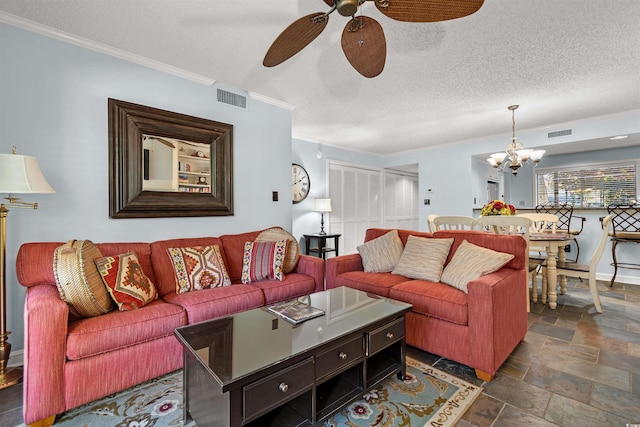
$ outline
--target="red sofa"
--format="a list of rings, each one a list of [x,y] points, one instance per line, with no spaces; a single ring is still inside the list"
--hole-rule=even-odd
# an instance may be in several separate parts
[[[160,298],[134,311],[113,311],[96,317],[78,318],[71,314],[66,303],[61,299],[54,279],[53,264],[54,251],[62,242],[27,243],[21,246],[17,258],[17,280],[27,288],[24,316],[25,320],[23,408],[25,424],[42,421],[42,425],[52,424],[57,414],[180,368],[183,363],[182,348],[174,336],[174,328],[184,325],[226,315],[323,290],[324,284],[324,267],[322,259],[301,255],[295,269],[285,276],[284,281],[272,280],[241,285],[244,242],[255,240],[261,231],[240,234],[211,237],[175,239],[148,243],[104,243],[96,245],[104,256],[116,255],[131,251],[135,252],[144,271],[157,289]],[[167,247],[219,245],[233,285],[177,294],[173,268]]]
[[[479,231],[446,230],[432,233],[404,230],[397,230],[400,238],[405,246],[409,235],[421,237],[454,238],[445,266],[451,259],[459,245],[464,241],[500,252],[514,254],[514,258],[498,271],[478,278],[468,283],[468,294],[446,284],[411,279],[390,273],[371,273],[363,271],[362,259],[358,253],[331,258],[326,261],[326,289],[347,286],[413,304],[412,311],[406,315],[407,344],[474,368],[479,379],[490,381],[501,365],[524,338],[527,330],[526,241],[519,236],[498,235]],[[365,243],[386,234],[390,229],[371,228],[366,231]]]

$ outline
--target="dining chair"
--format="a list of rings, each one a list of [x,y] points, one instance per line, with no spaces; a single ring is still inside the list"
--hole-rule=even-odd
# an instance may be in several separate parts
[[[478,227],[483,230],[497,234],[517,234],[523,237],[527,242],[528,247],[531,240],[529,238],[532,225],[532,221],[528,218],[517,216],[506,216],[496,215],[494,216],[482,216],[477,221]],[[529,251],[527,251],[525,265],[528,265],[527,278],[531,280],[531,287],[535,297],[534,302],[537,301],[537,272],[542,264],[543,260],[533,260],[529,259]],[[527,311],[530,312],[530,301],[531,295],[528,284],[526,284],[527,290]]]
[[[434,214],[429,214],[427,218],[428,226],[431,233],[434,233],[436,230],[435,226],[433,222],[434,219],[440,215]]]
[[[467,216],[459,216],[441,215],[433,218],[434,231],[441,230],[472,230],[477,228],[477,221],[475,218]]]
[[[531,233],[557,233],[557,226],[560,218],[556,215],[548,213],[522,213],[515,216],[524,217],[530,219],[532,222]]]
[[[622,268],[640,270],[640,263],[624,262],[618,262],[616,254],[616,248],[619,243],[640,243],[640,204],[626,205],[616,204],[612,204],[607,207],[608,214],[612,216],[612,228],[610,234],[612,245],[612,264],[614,267],[614,273],[609,285],[611,287],[614,283],[618,268]]]
[[[602,219],[602,230],[598,244],[592,256],[588,265],[584,265],[573,262],[557,262],[557,273],[560,275],[575,277],[588,280],[591,297],[597,312],[602,313],[602,309],[596,282],[596,271],[597,265],[603,253],[607,240],[609,236],[613,217],[611,214]],[[543,292],[545,292],[544,285],[543,286]]]
[[[537,213],[547,213],[556,215],[559,219],[556,228],[558,232],[569,234],[572,236],[572,241],[576,249],[576,253],[574,262],[578,262],[580,249],[577,237],[582,232],[586,219],[585,217],[573,215],[574,206],[569,203],[562,203],[558,204],[540,204],[535,207]],[[571,225],[575,225],[577,219],[579,222],[579,228]]]

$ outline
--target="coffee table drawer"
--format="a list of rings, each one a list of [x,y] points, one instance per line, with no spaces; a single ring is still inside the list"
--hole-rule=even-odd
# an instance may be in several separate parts
[[[318,379],[330,374],[362,358],[364,354],[363,341],[362,335],[339,345],[325,352],[319,354],[316,358],[316,378]]]
[[[243,418],[245,422],[250,420],[286,402],[301,393],[312,388],[314,381],[314,359],[311,357],[298,363],[243,387],[243,403],[244,413]]]
[[[389,345],[403,338],[405,334],[405,325],[404,316],[389,324],[372,331],[367,334],[368,344],[367,348],[369,356],[383,349]]]

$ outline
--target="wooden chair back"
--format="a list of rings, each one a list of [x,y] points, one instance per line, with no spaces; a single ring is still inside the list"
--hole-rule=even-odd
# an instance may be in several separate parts
[[[472,230],[477,228],[477,222],[475,218],[466,216],[453,216],[441,215],[433,218],[433,223],[435,231],[440,230]]]

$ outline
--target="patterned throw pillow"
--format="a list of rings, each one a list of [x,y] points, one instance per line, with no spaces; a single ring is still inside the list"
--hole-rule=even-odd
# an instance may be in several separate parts
[[[411,278],[425,280],[433,282],[439,282],[447,256],[454,239],[452,238],[425,238],[410,235],[398,263],[391,273]]]
[[[231,281],[227,271],[218,245],[206,246],[175,248],[167,248],[174,267],[176,282],[176,293],[179,294],[192,291],[225,286],[229,286]]]
[[[246,242],[244,247],[243,266],[241,279],[243,284],[264,280],[274,279],[282,281],[284,278],[284,269],[285,257],[288,240],[279,240],[272,242]]]
[[[158,298],[157,290],[154,285],[145,274],[135,253],[129,251],[129,253],[113,256],[102,257],[95,260],[96,266],[100,272],[103,281],[112,298],[118,306],[120,311],[125,311],[134,310],[142,307],[146,304]]]
[[[391,272],[399,261],[404,247],[400,238],[397,230],[393,230],[383,235],[356,247],[362,259],[363,266],[365,272]]]
[[[515,255],[494,251],[490,249],[474,245],[464,240],[457,249],[453,257],[442,273],[441,282],[455,287],[467,293],[467,286],[469,282],[483,276],[496,271],[513,259]]]

